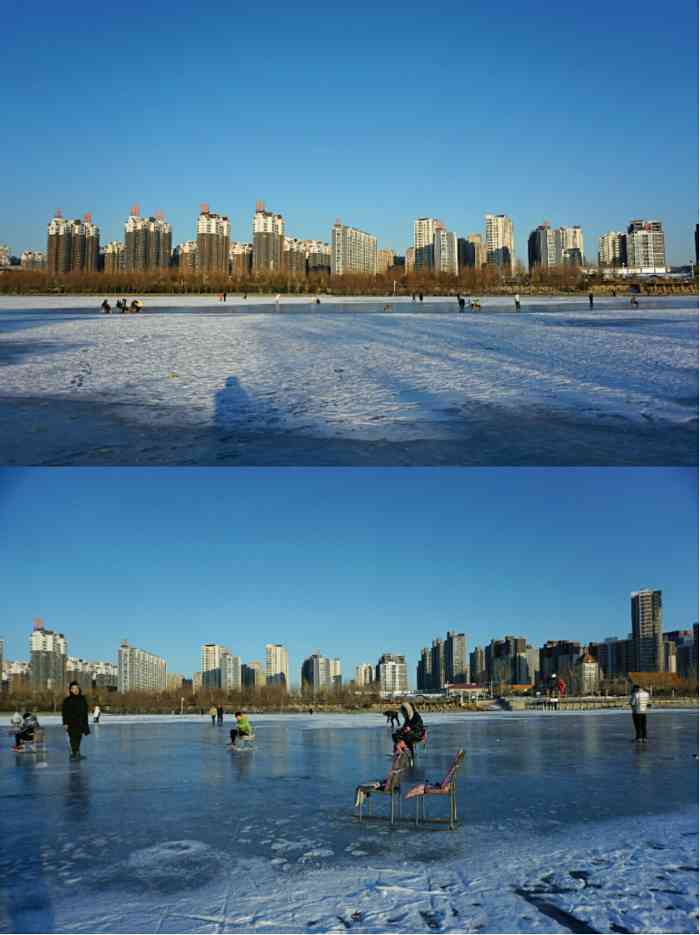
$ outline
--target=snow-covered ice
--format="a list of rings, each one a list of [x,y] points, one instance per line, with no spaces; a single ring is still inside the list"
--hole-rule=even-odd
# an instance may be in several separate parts
[[[2,751],[0,781],[3,815],[0,866],[0,930],[11,932],[639,932],[697,932],[697,711],[651,711],[647,747],[630,744],[631,720],[626,712],[507,714],[428,716],[429,743],[403,785],[440,778],[458,747],[468,753],[458,783],[459,827],[451,833],[442,825],[415,829],[410,807],[393,829],[381,818],[360,823],[352,816],[353,789],[358,782],[382,776],[388,768],[391,740],[381,716],[255,715],[256,749],[231,753],[225,747],[227,728],[212,727],[209,718],[106,718],[82,744],[88,759],[70,764],[64,735],[56,718],[47,718],[48,748],[45,757]],[[440,814],[446,802],[429,802],[428,814]]]
[[[631,310],[626,300],[600,299],[592,312],[583,301],[529,301],[518,316],[502,300],[489,302],[480,313],[457,315],[455,301],[391,302],[387,313],[380,302],[326,303],[312,312],[306,302],[260,305],[158,307],[154,297],[140,316],[105,315],[80,310],[88,300],[50,310],[41,301],[0,299],[0,464],[294,464],[401,465],[424,464],[694,464],[697,457],[697,311],[695,297],[642,299],[642,308]]]

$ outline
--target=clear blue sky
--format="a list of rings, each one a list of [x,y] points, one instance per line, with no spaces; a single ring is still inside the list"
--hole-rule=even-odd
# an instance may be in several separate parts
[[[222,469],[65,469],[0,470],[0,564],[3,574],[0,620],[9,658],[26,658],[32,619],[37,616],[67,636],[71,655],[114,660],[120,639],[165,656],[170,670],[189,674],[198,667],[201,642],[221,642],[245,660],[264,660],[264,643],[280,641],[289,647],[291,680],[298,683],[301,660],[315,650],[341,658],[346,679],[359,661],[375,661],[385,651],[406,653],[412,683],[420,648],[450,629],[467,632],[470,648],[506,634],[523,635],[536,646],[548,638],[594,640],[629,632],[629,592],[647,586],[664,590],[664,629],[685,628],[697,619],[697,471],[668,469]]]
[[[140,202],[144,214],[162,209],[174,226],[174,241],[191,239],[200,201],[231,217],[234,238],[248,240],[256,198],[285,215],[289,234],[327,239],[335,218],[379,235],[381,244],[402,252],[410,242],[415,216],[436,215],[458,234],[482,230],[484,212],[509,213],[514,220],[517,252],[525,258],[528,231],[544,220],[584,227],[586,254],[595,258],[598,235],[638,217],[660,218],[666,226],[669,261],[682,264],[691,257],[697,210],[697,14],[694,0],[671,0],[663,5],[641,0],[632,7],[597,0],[579,4],[447,0],[384,5],[362,0],[341,7],[317,0],[255,4],[168,2],[97,4],[83,0],[61,5],[41,0],[28,5],[9,4],[2,15],[3,49],[0,72],[4,145],[0,154],[0,239],[15,251],[45,248],[46,223],[57,207],[71,217],[91,210],[105,241],[121,237],[131,202]]]

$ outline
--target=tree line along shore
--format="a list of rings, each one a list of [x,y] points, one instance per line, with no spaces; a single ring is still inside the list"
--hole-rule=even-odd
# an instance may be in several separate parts
[[[75,273],[56,276],[43,271],[13,271],[12,267],[0,274],[0,295],[75,295],[199,295],[228,293],[248,297],[276,295],[343,297],[348,296],[408,296],[421,294],[425,297],[463,294],[476,295],[510,296],[514,294],[548,296],[585,294],[592,292],[597,295],[626,294],[632,291],[652,295],[668,294],[673,295],[694,294],[698,293],[698,280],[684,281],[668,278],[606,280],[602,274],[591,276],[575,268],[564,267],[546,271],[522,272],[505,278],[497,269],[465,270],[458,277],[423,273],[331,276],[323,274],[296,277],[285,273],[239,277],[223,274],[196,274],[184,276],[173,270],[165,270],[152,273]]]

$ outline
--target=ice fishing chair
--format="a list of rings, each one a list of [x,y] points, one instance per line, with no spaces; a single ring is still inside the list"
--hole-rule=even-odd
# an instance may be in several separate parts
[[[36,753],[44,751],[46,746],[46,737],[44,728],[37,726],[34,730],[32,739],[26,739],[21,742],[21,750],[15,750],[15,752],[19,752]],[[14,735],[15,731],[11,729],[10,733]]]
[[[459,750],[455,756],[449,769],[443,780],[437,783],[422,783],[411,788],[404,798],[416,798],[416,825],[425,822],[444,823],[448,824],[449,830],[454,830],[457,819],[456,786],[456,779],[457,773],[462,764],[464,757],[464,750]],[[449,818],[439,818],[425,819],[425,799],[429,796],[447,796],[449,800]]]
[[[363,821],[363,807],[366,800],[368,817],[372,817],[371,806],[371,795],[377,795],[390,796],[389,820],[391,825],[395,824],[396,817],[401,818],[401,790],[400,783],[402,774],[408,766],[408,756],[406,752],[400,751],[393,756],[389,772],[384,780],[374,781],[361,784],[356,788],[355,805],[359,812],[359,820]]]

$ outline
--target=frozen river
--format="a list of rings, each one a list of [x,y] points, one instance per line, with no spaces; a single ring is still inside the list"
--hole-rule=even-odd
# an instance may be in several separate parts
[[[46,758],[2,752],[2,856],[0,860],[0,930],[11,932],[681,932],[697,932],[697,712],[666,711],[650,714],[650,743],[645,748],[630,743],[631,723],[627,713],[428,716],[429,746],[403,784],[441,778],[457,748],[467,750],[458,786],[459,827],[452,833],[439,826],[417,830],[407,818],[393,829],[379,819],[360,824],[353,818],[353,789],[358,782],[383,776],[389,764],[390,735],[380,716],[256,716],[256,749],[231,753],[225,749],[226,729],[212,727],[208,718],[106,719],[84,742],[85,761],[70,764],[61,725],[49,722]],[[439,814],[445,802],[430,802],[428,813]]]
[[[51,309],[44,300],[0,298],[0,463],[8,465],[156,464],[247,465],[676,465],[697,463],[697,315],[696,298],[642,298],[642,308],[631,309],[626,299],[600,299],[592,312],[585,301],[527,301],[517,316],[503,300],[486,302],[481,312],[457,314],[455,301],[427,301],[420,306],[404,301],[344,303],[325,302],[318,311],[307,304],[202,306],[158,308],[166,299],[149,298],[144,314],[103,316],[83,308],[93,297]]]

